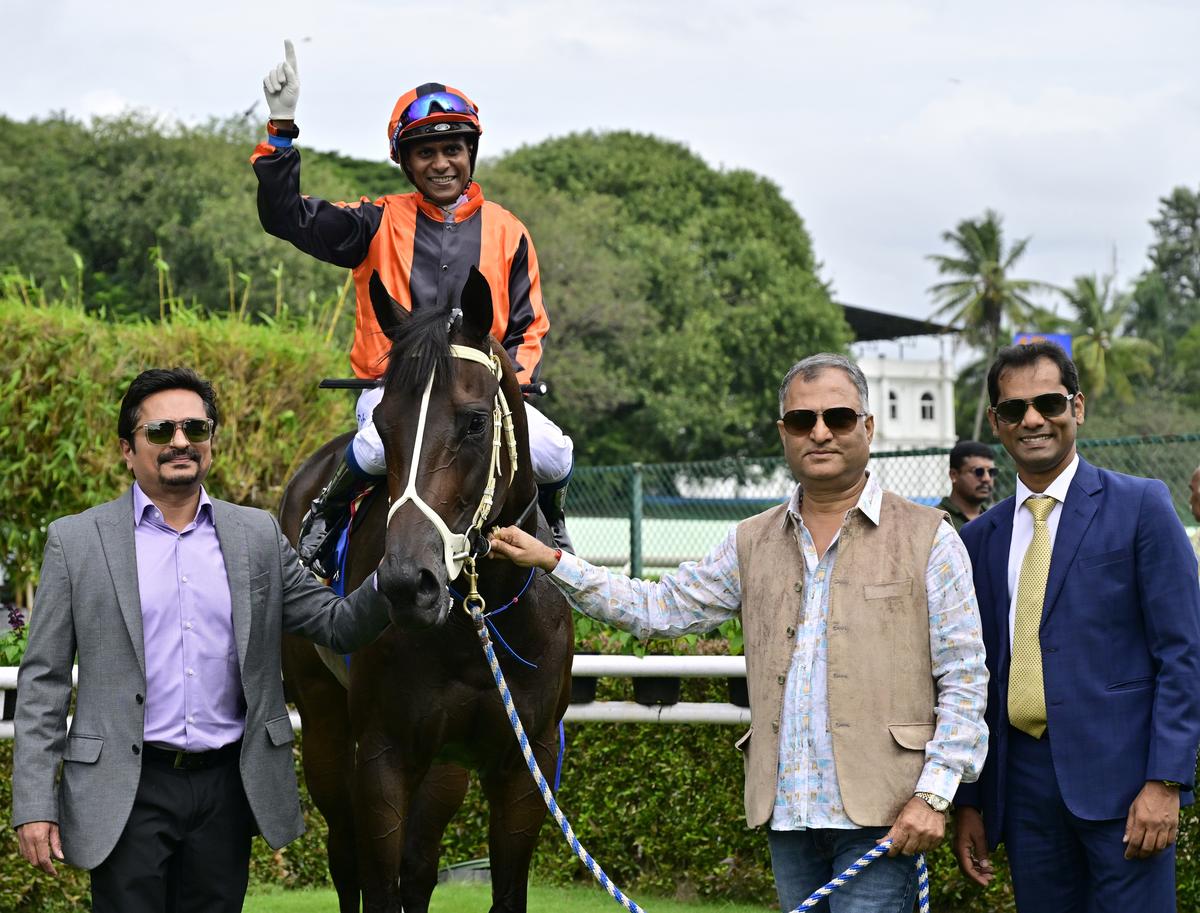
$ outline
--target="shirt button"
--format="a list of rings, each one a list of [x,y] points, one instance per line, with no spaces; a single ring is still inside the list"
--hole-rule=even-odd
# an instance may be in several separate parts
[[[192,630],[193,628],[193,623],[189,621],[190,622],[185,622],[184,628],[188,630]]]
[[[188,580],[187,576],[182,576],[181,581],[182,579],[182,582],[186,583]]]
[[[190,668],[189,667],[186,671],[187,676],[194,676],[194,670]]]
[[[187,721],[189,724],[194,723],[194,717],[189,715],[187,718]]]
[[[135,699],[136,703],[140,705],[144,703],[144,696],[139,693],[135,695]]]
[[[444,264],[440,267],[443,272],[448,271],[448,265]]]
[[[140,747],[136,744],[131,746],[132,753],[135,755],[140,755]]]
[[[779,721],[773,721],[771,725],[772,731],[777,733],[779,730]]]
[[[795,628],[792,626],[788,626],[786,629],[786,633],[789,638],[794,637],[795,633]]]
[[[786,684],[786,676],[782,674],[777,676],[777,682],[780,684]]]

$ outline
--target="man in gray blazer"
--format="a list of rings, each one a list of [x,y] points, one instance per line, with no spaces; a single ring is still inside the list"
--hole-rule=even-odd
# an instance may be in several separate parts
[[[304,571],[270,513],[211,499],[202,484],[212,462],[212,436],[220,419],[212,386],[189,369],[146,370],[129,385],[117,420],[121,451],[136,483],[118,499],[50,524],[27,649],[20,667],[13,786],[13,816],[23,857],[51,875],[57,859],[91,870],[94,912],[241,911],[247,882],[251,836],[258,831],[276,849],[303,833],[292,755],[293,736],[282,689],[280,650],[284,630],[346,652],[372,641],[388,624],[388,601],[374,588],[374,578],[343,600]],[[75,714],[68,728],[72,664],[79,663]]]

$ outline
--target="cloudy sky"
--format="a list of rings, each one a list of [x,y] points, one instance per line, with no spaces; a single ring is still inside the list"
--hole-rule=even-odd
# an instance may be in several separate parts
[[[485,156],[582,129],[633,129],[683,142],[714,166],[751,169],[775,181],[807,222],[826,277],[842,302],[926,317],[935,274],[924,255],[942,251],[941,232],[991,206],[1003,214],[1009,237],[1033,236],[1022,274],[1065,285],[1078,273],[1110,270],[1115,249],[1119,277],[1126,282],[1142,268],[1158,198],[1177,185],[1200,186],[1200,4],[1192,0],[1009,0],[1005,3],[862,0],[716,2],[712,0],[536,0],[406,3],[369,0],[251,4],[212,0],[198,4],[6,0],[4,54],[0,56],[0,112],[20,120],[61,110],[80,117],[136,107],[191,123],[256,107],[262,118],[261,77],[282,55],[282,38],[296,39],[302,87],[298,116],[304,145],[369,158],[385,158],[387,118],[397,95],[426,80],[447,82],[471,94],[482,110]]]

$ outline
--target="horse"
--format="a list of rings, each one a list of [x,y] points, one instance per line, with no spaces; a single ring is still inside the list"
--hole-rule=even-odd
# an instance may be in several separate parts
[[[531,533],[540,530],[521,391],[506,352],[490,335],[492,304],[488,282],[473,268],[455,310],[407,312],[392,299],[376,274],[370,284],[372,304],[380,326],[393,342],[381,400],[373,416],[386,448],[386,496],[364,500],[350,541],[345,573],[347,593],[378,568],[377,587],[389,600],[392,625],[373,643],[351,656],[346,688],[325,661],[308,641],[288,636],[283,655],[284,684],[299,711],[303,730],[302,764],[309,792],[328,825],[328,862],[342,913],[369,912],[426,913],[437,878],[441,836],[468,789],[469,769],[477,772],[489,809],[488,841],[494,913],[524,913],[530,860],[547,810],[521,755],[471,618],[462,607],[474,555],[486,549],[486,529],[513,524]],[[487,622],[508,648],[497,646],[501,666],[542,772],[552,770],[558,746],[558,726],[569,701],[573,632],[570,607],[548,578],[502,560],[484,559],[477,564],[478,596],[497,614]],[[284,533],[294,546],[304,511],[331,475],[351,435],[329,441],[306,461],[287,485],[279,512]]]

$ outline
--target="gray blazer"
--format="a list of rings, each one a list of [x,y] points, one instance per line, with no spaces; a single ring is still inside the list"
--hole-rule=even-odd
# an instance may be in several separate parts
[[[25,652],[19,671],[12,789],[14,826],[33,821],[58,822],[66,861],[89,870],[109,856],[129,817],[140,778],[144,718],[145,670],[143,633],[135,550],[132,488],[116,500],[51,523]],[[229,580],[233,627],[247,711],[239,771],[260,832],[274,849],[300,836],[304,831],[293,765],[293,734],[284,700],[280,657],[282,632],[295,633],[345,653],[372,641],[388,624],[388,602],[368,583],[343,601],[303,569],[270,513],[213,499],[213,517]],[[72,727],[67,731],[72,662],[77,658],[80,672]]]

